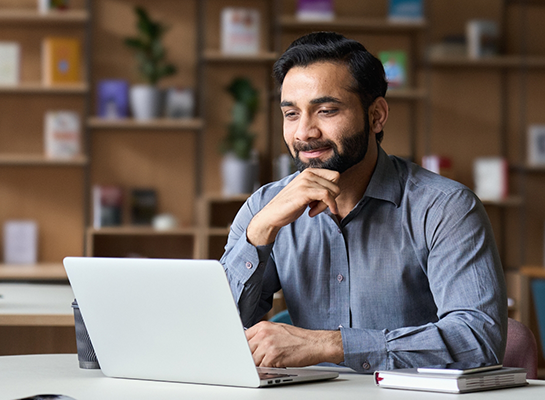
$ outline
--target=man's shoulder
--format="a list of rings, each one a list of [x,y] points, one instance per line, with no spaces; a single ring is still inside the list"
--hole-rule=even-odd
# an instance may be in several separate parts
[[[474,197],[473,191],[463,184],[459,182],[440,175],[430,171],[412,162],[393,156],[388,156],[400,173],[405,189],[405,195],[413,195],[429,197],[448,197],[455,194],[466,193],[471,197]]]

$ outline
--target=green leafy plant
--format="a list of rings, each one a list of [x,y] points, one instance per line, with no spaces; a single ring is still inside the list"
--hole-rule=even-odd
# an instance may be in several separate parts
[[[145,81],[152,85],[157,84],[159,80],[165,77],[170,76],[176,73],[176,67],[166,61],[166,50],[162,42],[163,35],[168,30],[166,26],[158,22],[151,20],[146,10],[141,7],[135,7],[134,11],[137,17],[136,27],[138,32],[138,36],[126,38],[124,42],[130,48],[134,50],[138,65],[138,70]]]
[[[227,128],[227,134],[221,144],[221,150],[223,153],[232,152],[239,158],[245,160],[250,158],[255,138],[255,134],[250,131],[250,126],[253,122],[259,106],[259,92],[253,86],[249,79],[245,78],[235,78],[227,88],[227,90],[233,97],[235,101],[231,111],[232,119]]]

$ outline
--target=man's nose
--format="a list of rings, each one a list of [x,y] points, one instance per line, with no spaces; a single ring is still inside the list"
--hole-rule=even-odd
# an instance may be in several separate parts
[[[315,139],[321,136],[321,131],[316,125],[314,119],[307,115],[302,115],[298,123],[297,129],[295,135],[295,140],[306,142],[312,139]]]

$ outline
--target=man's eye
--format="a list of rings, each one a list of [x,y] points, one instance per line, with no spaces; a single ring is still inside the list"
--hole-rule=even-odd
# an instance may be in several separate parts
[[[336,113],[339,110],[335,109],[322,109],[324,110],[320,110],[319,113],[327,115],[331,115]]]
[[[284,115],[285,118],[291,118],[295,116],[297,114],[294,112],[285,112]]]

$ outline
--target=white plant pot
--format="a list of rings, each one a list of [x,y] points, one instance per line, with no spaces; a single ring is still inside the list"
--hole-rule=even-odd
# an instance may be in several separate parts
[[[251,160],[244,160],[237,158],[233,153],[227,153],[222,160],[221,169],[223,184],[223,188],[222,192],[224,196],[229,196],[241,194],[248,194],[253,192],[255,179],[255,163]]]
[[[130,101],[132,114],[135,119],[143,121],[158,118],[161,114],[162,99],[161,98],[161,90],[155,86],[149,85],[133,85],[130,89]]]

